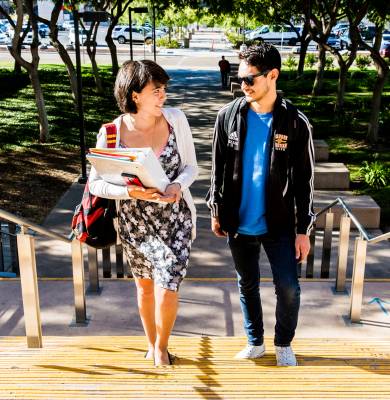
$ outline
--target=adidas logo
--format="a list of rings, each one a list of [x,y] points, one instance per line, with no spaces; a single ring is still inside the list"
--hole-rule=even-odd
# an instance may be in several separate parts
[[[236,131],[234,131],[230,133],[228,137],[228,146],[237,146],[239,141],[238,136]]]

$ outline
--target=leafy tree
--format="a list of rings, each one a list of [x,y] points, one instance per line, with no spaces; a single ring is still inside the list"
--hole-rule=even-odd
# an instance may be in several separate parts
[[[39,131],[39,141],[44,144],[49,138],[49,127],[46,108],[39,76],[38,69],[40,59],[38,50],[39,42],[38,26],[37,24],[38,20],[34,10],[33,0],[16,0],[14,1],[17,18],[15,25],[7,12],[2,7],[0,11],[7,17],[14,29],[14,35],[10,49],[11,54],[17,63],[23,67],[28,72],[33,89],[38,113]],[[22,57],[20,53],[21,44],[30,26],[32,27],[33,38],[30,47],[31,56],[32,56],[31,62],[29,62]],[[29,23],[26,31],[22,33],[25,11],[26,11]]]

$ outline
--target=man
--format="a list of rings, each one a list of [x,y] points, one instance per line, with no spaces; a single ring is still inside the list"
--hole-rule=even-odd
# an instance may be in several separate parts
[[[260,244],[264,249],[270,263],[277,297],[275,335],[274,341],[278,366],[292,366],[298,364],[290,344],[295,334],[300,302],[300,289],[297,273],[297,264],[307,257],[310,247],[309,236],[315,217],[313,209],[313,186],[314,152],[310,125],[305,115],[276,93],[276,83],[280,73],[281,57],[276,48],[268,44],[260,44],[249,48],[240,54],[239,79],[245,97],[239,98],[222,108],[218,114],[214,131],[211,183],[207,201],[212,213],[212,230],[218,238],[227,236],[237,274],[241,306],[244,319],[244,326],[248,339],[248,344],[235,358],[259,358],[265,353],[262,309],[259,288],[260,273],[259,268]]]
[[[218,64],[220,69],[221,76],[222,88],[227,88],[227,85],[228,75],[230,72],[231,67],[229,61],[224,58],[226,57],[222,56],[222,58],[219,62]]]

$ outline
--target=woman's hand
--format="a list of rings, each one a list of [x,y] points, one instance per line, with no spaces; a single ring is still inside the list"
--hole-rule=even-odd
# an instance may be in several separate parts
[[[141,200],[151,201],[152,200],[158,200],[162,197],[162,193],[156,188],[146,188],[135,185],[128,185],[127,188],[130,197]]]
[[[178,183],[172,183],[166,186],[165,192],[161,198],[160,199],[169,203],[173,203],[174,202],[179,203],[182,194],[181,189],[181,185]]]

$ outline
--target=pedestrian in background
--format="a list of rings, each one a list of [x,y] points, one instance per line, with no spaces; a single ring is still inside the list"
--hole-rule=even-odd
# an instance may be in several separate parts
[[[227,88],[228,78],[228,76],[229,72],[230,74],[231,68],[230,64],[228,60],[227,61],[223,55],[221,58],[221,59],[218,64],[220,69],[221,76],[221,80],[222,88]]]

